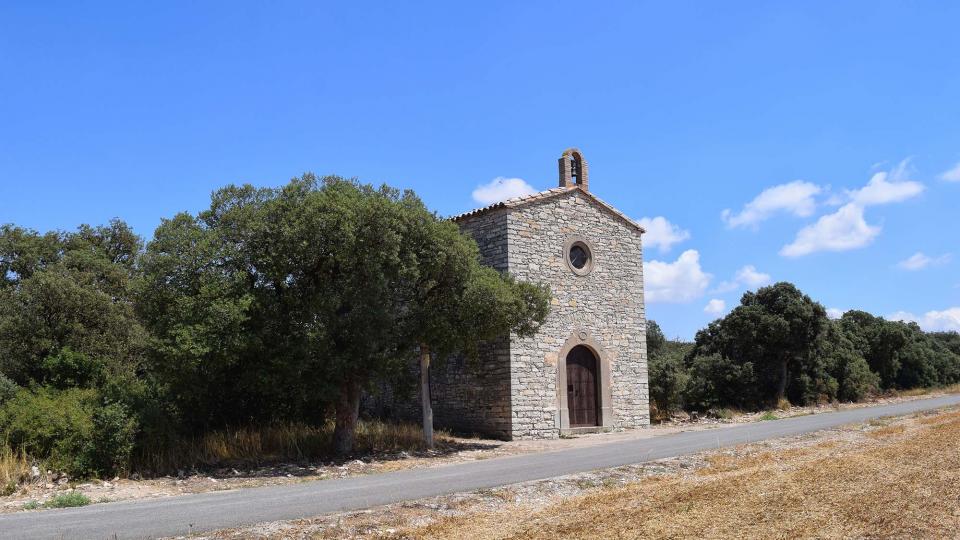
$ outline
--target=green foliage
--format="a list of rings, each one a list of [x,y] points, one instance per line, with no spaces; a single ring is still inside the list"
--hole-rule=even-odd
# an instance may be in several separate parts
[[[793,397],[805,402],[809,393],[820,391],[818,379],[804,380],[803,375],[810,376],[809,371],[804,371],[814,360],[811,356],[818,337],[824,330],[828,322],[824,308],[790,284],[782,282],[743,295],[740,305],[722,319],[710,323],[708,328],[697,333],[693,356],[719,354],[724,360],[724,366],[715,365],[714,376],[727,377],[731,374],[749,371],[756,378],[757,386],[746,396],[739,398],[741,404],[750,407],[775,404],[785,396],[791,380],[798,381],[811,388],[796,389]],[[744,366],[742,370],[735,369],[737,365]]]
[[[691,353],[686,360],[689,371],[689,379],[686,395],[686,405],[693,410],[708,410],[721,407],[752,408],[759,404],[762,392],[758,379],[754,372],[753,364],[749,362],[739,363],[716,353],[708,354]]]
[[[125,468],[128,463],[136,431],[136,424],[121,404],[102,405],[97,390],[76,388],[60,391],[48,388],[34,390],[22,389],[0,409],[0,433],[14,448],[18,448],[32,456],[47,459],[52,467],[74,476],[83,476],[93,474],[113,474]]]
[[[648,356],[658,355],[663,350],[667,343],[665,336],[656,321],[652,320],[646,320],[646,343]]]
[[[133,311],[131,293],[136,271],[129,254],[139,250],[139,241],[122,222],[115,221],[108,227],[81,227],[77,233],[52,233],[44,235],[10,226],[0,227],[0,276],[5,273],[0,294],[0,371],[22,386],[42,382],[44,360],[66,349],[102,361],[108,370],[116,372],[136,369],[146,337]]]
[[[695,411],[730,406],[743,409],[757,409],[777,404],[784,397],[795,404],[861,400],[887,388],[905,389],[948,385],[960,381],[960,357],[953,349],[960,346],[960,335],[954,333],[926,334],[916,324],[886,321],[862,311],[847,311],[839,321],[828,320],[822,307],[790,284],[780,283],[744,295],[741,304],[728,315],[698,332],[695,345],[685,360],[688,380],[684,397],[685,405]],[[651,368],[651,390],[660,383],[653,378],[670,379]],[[651,354],[651,367],[657,359]]]
[[[101,383],[105,375],[105,367],[102,362],[66,347],[55,354],[44,359],[41,365],[44,383],[59,389],[78,388],[88,388],[93,387]]]
[[[926,334],[916,324],[885,320],[861,311],[850,311],[845,314],[840,322],[845,334],[868,362],[872,371],[879,375],[881,387],[905,389],[953,384],[960,381],[960,357],[954,349],[960,345],[960,337],[955,333]]]
[[[960,356],[960,333],[956,332],[936,332],[928,334],[933,340],[949,350],[954,354]]]
[[[682,351],[674,349],[648,357],[649,389],[651,399],[658,413],[668,413],[683,409],[684,395],[687,388],[689,377],[684,364],[684,355]]]
[[[131,416],[128,410],[124,405],[117,403],[109,403],[96,409],[92,416],[92,429],[91,438],[86,453],[89,470],[101,474],[114,474],[120,472],[125,472],[128,468],[138,430],[137,420]]]
[[[403,372],[418,349],[425,346],[441,356],[455,351],[475,352],[482,341],[513,332],[523,335],[533,332],[546,315],[549,292],[535,285],[520,283],[480,265],[477,246],[454,225],[430,212],[414,194],[385,187],[376,188],[340,178],[305,175],[276,190],[232,185],[213,194],[210,209],[195,217],[183,214],[161,224],[141,261],[144,274],[137,309],[155,338],[151,347],[158,377],[167,382],[177,409],[191,413],[180,418],[196,431],[254,420],[304,419],[319,423],[336,406],[338,422],[355,421],[360,389],[377,378],[392,378]]]
[[[20,448],[30,455],[48,459],[52,467],[65,471],[72,475],[81,475],[90,473],[87,456],[93,430],[92,416],[97,404],[98,396],[95,390],[85,389],[72,389],[61,392],[43,388],[36,391],[22,390],[0,410],[0,430],[14,448]]]
[[[863,358],[858,356],[850,356],[840,366],[839,376],[840,384],[837,396],[839,400],[851,402],[860,401],[876,393],[879,387],[879,376],[870,370],[869,366]]]
[[[872,371],[878,374],[883,388],[894,388],[901,367],[900,360],[900,352],[908,341],[908,327],[901,323],[889,322],[862,311],[852,310],[845,313],[839,322],[847,336],[857,350],[867,361]]]
[[[649,388],[650,397],[657,415],[665,415],[682,409],[684,405],[684,397],[687,387],[689,375],[683,360],[689,349],[689,344],[672,341],[667,341],[656,321],[648,320],[646,328]]]
[[[42,505],[46,508],[60,508],[81,507],[91,504],[91,499],[79,491],[69,491],[69,492],[56,495]]]
[[[18,385],[10,379],[1,373],[0,374],[0,406],[15,396],[20,389]]]
[[[17,227],[11,224],[0,225],[0,289],[14,287],[24,280],[29,278],[36,272],[59,260],[62,255],[62,233],[52,232],[42,235],[34,231]]]

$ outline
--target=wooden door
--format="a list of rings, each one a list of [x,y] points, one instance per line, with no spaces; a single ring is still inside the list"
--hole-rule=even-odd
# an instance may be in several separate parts
[[[598,386],[597,361],[591,350],[583,346],[577,346],[569,352],[566,360],[568,412],[571,427],[599,426],[598,403]]]

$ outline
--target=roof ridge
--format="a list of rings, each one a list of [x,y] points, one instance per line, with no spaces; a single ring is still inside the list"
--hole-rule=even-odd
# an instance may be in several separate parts
[[[515,208],[533,202],[549,198],[574,191],[578,191],[630,225],[642,233],[646,232],[643,227],[608,203],[578,185],[564,186],[553,188],[532,194],[519,196],[494,203],[487,206],[452,216],[448,219],[455,221],[482,214],[501,208]]]

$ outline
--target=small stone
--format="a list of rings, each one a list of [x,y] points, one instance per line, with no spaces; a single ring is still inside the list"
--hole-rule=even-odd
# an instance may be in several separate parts
[[[34,465],[34,466],[31,467],[31,478],[35,479],[40,477],[40,471],[38,467]]]

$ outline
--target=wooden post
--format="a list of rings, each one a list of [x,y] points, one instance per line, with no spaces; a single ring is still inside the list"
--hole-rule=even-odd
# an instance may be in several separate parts
[[[433,418],[430,394],[429,367],[430,367],[430,354],[429,347],[425,345],[420,345],[420,371],[422,414],[424,441],[428,449],[434,448],[433,429]]]

